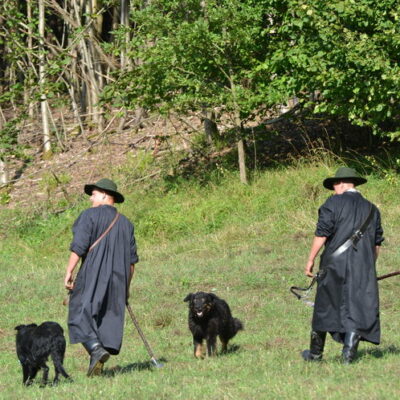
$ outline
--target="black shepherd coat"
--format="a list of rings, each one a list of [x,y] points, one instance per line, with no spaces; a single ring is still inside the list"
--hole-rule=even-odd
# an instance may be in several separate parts
[[[369,213],[371,203],[362,197],[360,193],[355,190],[332,196],[319,208],[319,217],[315,234],[319,237],[327,237],[324,250],[321,256],[320,270],[326,271],[318,283],[312,325],[313,330],[318,331],[330,332],[334,339],[343,343],[344,332],[356,331],[362,339],[376,344],[380,343],[379,300],[375,266],[375,246],[380,244],[384,241],[379,210],[373,205],[375,211],[374,216],[365,233],[355,248],[351,247],[332,261],[327,258],[352,235],[365,221]]]
[[[113,206],[105,205],[84,210],[73,225],[73,240],[70,247],[71,251],[82,257],[82,264],[78,273],[70,296],[68,321],[69,333],[71,343],[83,343],[96,337],[111,354],[118,354],[122,343],[123,329],[126,300],[130,270],[130,265],[137,263],[138,259],[134,235],[134,228],[130,221],[122,215],[120,217],[105,237],[88,253],[90,247],[110,225],[116,214],[116,210]]]

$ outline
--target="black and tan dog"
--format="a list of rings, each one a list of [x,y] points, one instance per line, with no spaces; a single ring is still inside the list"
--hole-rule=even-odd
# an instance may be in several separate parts
[[[238,319],[232,317],[230,309],[228,305],[224,300],[219,298],[213,293],[198,292],[188,294],[183,301],[189,302],[189,317],[188,315],[189,328],[193,335],[194,353],[195,357],[199,358],[203,358],[203,340],[205,339],[207,343],[207,352],[208,356],[214,356],[216,353],[216,345],[217,335],[220,339],[222,344],[222,353],[227,351],[228,341],[235,336],[238,331],[243,329],[243,323]]]
[[[66,342],[62,328],[57,322],[45,322],[38,326],[37,324],[21,325],[14,328],[17,330],[16,339],[16,349],[18,358],[22,366],[23,374],[23,384],[30,385],[40,369],[42,369],[43,373],[42,385],[46,385],[48,380],[49,370],[46,364],[49,356],[51,356],[55,370],[55,377],[52,384],[56,384],[60,373],[69,380],[71,379],[64,369],[63,364],[66,346]]]

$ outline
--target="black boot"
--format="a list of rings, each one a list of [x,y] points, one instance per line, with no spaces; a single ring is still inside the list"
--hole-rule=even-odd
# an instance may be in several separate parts
[[[109,359],[110,355],[102,346],[100,342],[96,339],[93,339],[82,344],[86,350],[90,355],[90,362],[87,374],[88,377],[101,375],[103,368],[104,363]]]
[[[305,361],[319,361],[322,359],[322,355],[324,348],[326,336],[326,332],[316,331],[311,331],[310,349],[305,350],[302,352],[302,356]]]
[[[342,357],[344,365],[345,364],[350,364],[355,358],[357,353],[357,349],[361,338],[362,337],[355,332],[346,332],[344,340],[344,344],[342,352]]]

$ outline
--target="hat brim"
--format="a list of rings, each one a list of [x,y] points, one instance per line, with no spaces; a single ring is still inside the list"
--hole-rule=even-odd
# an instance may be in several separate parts
[[[333,185],[335,182],[342,181],[346,180],[351,182],[356,186],[363,184],[367,182],[367,179],[360,177],[330,177],[332,178],[327,178],[323,181],[323,185],[326,189],[333,190]]]
[[[84,191],[87,195],[91,196],[94,189],[99,189],[97,190],[103,191],[113,196],[114,198],[115,203],[123,203],[124,201],[124,196],[121,194],[117,192],[105,189],[97,186],[93,184],[88,184],[84,186]]]

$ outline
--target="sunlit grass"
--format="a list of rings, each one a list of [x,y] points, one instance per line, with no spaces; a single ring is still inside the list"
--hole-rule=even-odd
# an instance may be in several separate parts
[[[88,358],[81,345],[68,345],[65,363],[66,370],[73,376],[75,382],[42,389],[35,385],[30,388],[23,388],[21,369],[15,354],[14,329],[17,324],[50,320],[58,321],[66,330],[67,309],[61,304],[65,294],[62,283],[71,235],[71,226],[84,204],[63,214],[34,219],[18,217],[9,227],[0,243],[1,258],[0,287],[2,310],[0,317],[1,373],[0,384],[0,398],[9,399],[285,399],[391,399],[398,396],[397,377],[400,371],[400,320],[397,316],[400,279],[396,277],[380,282],[382,333],[382,343],[379,347],[361,343],[359,361],[348,367],[340,363],[340,345],[328,339],[323,363],[307,364],[300,359],[300,351],[308,347],[311,310],[293,297],[288,289],[291,284],[307,284],[303,269],[315,227],[318,206],[330,195],[321,185],[322,180],[337,169],[335,164],[305,164],[291,168],[267,172],[257,175],[250,186],[242,186],[235,176],[229,176],[219,185],[200,186],[189,182],[173,192],[132,190],[120,210],[135,222],[140,257],[131,291],[131,305],[148,340],[157,356],[165,360],[163,369],[148,369],[149,357],[128,315],[125,322],[125,335],[121,354],[108,362],[105,377],[89,379],[85,376]],[[187,327],[187,304],[182,300],[188,293],[198,290],[213,291],[230,303],[233,314],[244,322],[245,329],[232,340],[232,351],[226,355],[201,361],[194,359],[190,332]],[[386,240],[378,265],[379,274],[397,270],[400,263],[398,223],[400,219],[400,210],[397,204],[399,186],[380,177],[370,175],[368,183],[360,188],[365,196],[380,206]]]

